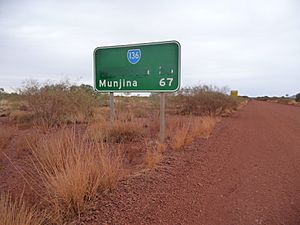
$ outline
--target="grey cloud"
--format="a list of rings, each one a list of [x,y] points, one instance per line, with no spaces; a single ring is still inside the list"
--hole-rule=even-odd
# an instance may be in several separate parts
[[[248,1],[244,0],[214,1],[120,1],[70,1],[66,0],[56,1],[13,1],[1,1],[0,7],[0,79],[5,81],[0,83],[5,88],[18,86],[20,81],[30,77],[43,80],[51,79],[58,80],[66,76],[74,80],[81,79],[92,84],[92,53],[94,48],[101,45],[110,45],[176,39],[182,43],[182,85],[191,85],[201,82],[216,84],[221,86],[226,85],[239,90],[242,94],[261,95],[282,95],[299,91],[300,47],[300,5],[298,0],[284,0]]]

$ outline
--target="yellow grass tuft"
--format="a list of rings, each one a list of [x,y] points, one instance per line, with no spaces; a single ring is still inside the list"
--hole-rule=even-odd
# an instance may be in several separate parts
[[[187,143],[190,138],[189,137],[190,124],[188,124],[177,128],[176,132],[172,138],[172,141],[171,146],[174,150],[178,150],[182,149],[183,146]]]
[[[216,117],[206,116],[205,117],[195,118],[192,123],[191,131],[190,136],[193,138],[199,137],[204,138],[208,138],[211,134],[217,122],[217,118]]]
[[[169,124],[171,124],[169,128],[169,135],[172,141],[171,144],[172,149],[176,150],[180,150],[187,144],[188,144],[197,138],[208,138],[211,134],[218,120],[216,117],[209,116],[199,117],[191,117],[187,118],[183,117],[177,117],[179,116],[172,118],[169,119]]]
[[[144,162],[147,168],[152,168],[156,165],[161,161],[163,157],[163,153],[165,150],[166,146],[163,144],[158,143],[151,146],[150,144],[146,144],[147,148],[147,150],[144,158]]]
[[[39,186],[45,193],[42,194],[47,202],[51,204],[54,213],[60,222],[69,217],[75,215],[80,215],[84,210],[87,202],[94,197],[97,191],[109,189],[114,185],[121,175],[121,158],[116,149],[113,154],[102,144],[92,142],[86,143],[84,139],[73,130],[62,129],[63,130],[51,136],[46,136],[41,139],[41,142],[36,145],[31,146],[33,157],[32,161],[34,165],[36,174],[32,174],[31,178],[37,182],[41,182]],[[39,179],[34,178],[38,174]]]
[[[7,194],[1,194],[0,199],[0,224],[3,225],[40,225],[44,223],[45,218],[43,218],[43,214],[39,215],[35,207],[27,207],[22,199],[22,198],[18,200],[13,201],[11,197]]]

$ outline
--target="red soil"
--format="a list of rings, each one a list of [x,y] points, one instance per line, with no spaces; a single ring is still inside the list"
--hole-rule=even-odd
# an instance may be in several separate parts
[[[73,222],[72,224],[169,224],[237,225],[241,224],[245,225],[262,224],[266,225],[285,224],[291,225],[300,223],[300,108],[291,106],[270,103],[251,101],[247,106],[229,118],[225,119],[219,124],[214,133],[208,140],[198,140],[181,152],[168,152],[164,160],[156,169],[120,182],[113,192],[99,195],[89,211],[79,220]]]

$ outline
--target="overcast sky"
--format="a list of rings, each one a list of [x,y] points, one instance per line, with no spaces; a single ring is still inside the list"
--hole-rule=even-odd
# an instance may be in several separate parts
[[[33,79],[43,82],[47,80],[58,81],[68,78],[72,82],[93,84],[93,60],[92,56],[94,48],[99,46],[140,43],[156,41],[175,40],[180,41],[182,48],[182,86],[204,83],[228,87],[239,90],[239,94],[252,96],[261,95],[275,95],[294,94],[300,91],[300,0],[205,0],[186,1],[140,0],[124,1],[104,0],[88,0],[84,1],[70,0],[0,0],[0,86],[8,90],[20,87],[24,80]]]

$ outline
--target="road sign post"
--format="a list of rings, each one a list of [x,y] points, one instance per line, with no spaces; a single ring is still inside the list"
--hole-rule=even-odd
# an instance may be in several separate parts
[[[160,96],[160,143],[164,143],[165,131],[165,93],[161,93]]]
[[[112,92],[110,92],[110,119],[112,123],[114,122],[115,118],[115,114],[114,99],[114,93]]]
[[[168,41],[166,42],[161,42],[127,45],[104,47],[96,48],[94,52],[94,87],[96,91],[105,92],[110,92],[111,121],[114,121],[114,115],[113,92],[161,92],[160,131],[160,139],[162,143],[164,138],[165,108],[165,92],[174,92],[178,90],[180,86],[180,44],[176,41]]]

